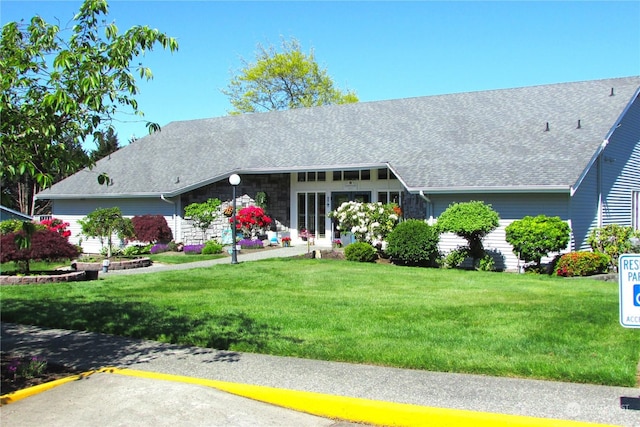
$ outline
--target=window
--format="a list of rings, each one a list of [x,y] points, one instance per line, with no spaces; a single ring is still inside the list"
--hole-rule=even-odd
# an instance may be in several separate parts
[[[632,227],[636,230],[640,230],[640,191],[633,191],[632,194],[632,214],[631,212]]]
[[[342,181],[342,171],[333,171],[333,181]]]
[[[317,172],[317,181],[322,182],[326,181],[326,172],[322,171],[323,172]]]
[[[384,204],[390,203],[394,203],[398,205],[402,204],[401,203],[400,192],[394,191],[391,191],[387,192],[378,192],[378,202],[380,202]]]
[[[297,181],[300,182],[305,182],[306,180],[306,173],[304,172],[299,172],[297,175]]]
[[[326,193],[322,192],[309,192],[307,193],[298,193],[298,201],[297,205],[298,211],[298,230],[303,228],[307,230],[318,238],[322,238],[326,237]]]
[[[389,169],[385,168],[380,168],[382,169],[378,169],[378,180],[398,179],[397,178]]]
[[[343,172],[344,180],[350,180],[350,181],[359,179],[359,171],[357,170],[353,171],[345,171]]]

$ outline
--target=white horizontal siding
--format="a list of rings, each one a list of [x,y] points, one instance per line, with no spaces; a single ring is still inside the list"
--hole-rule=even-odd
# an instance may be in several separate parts
[[[164,216],[175,237],[179,231],[179,225],[180,221],[176,220],[175,214],[177,207],[158,198],[140,198],[136,199],[107,199],[95,200],[91,199],[81,200],[53,200],[52,216],[70,224],[68,228],[71,233],[70,242],[81,245],[85,253],[100,253],[102,246],[98,238],[87,238],[83,236],[78,220],[82,219],[95,210],[101,208],[119,207],[124,217],[132,218],[132,216],[150,214]],[[122,243],[114,236],[114,247]]]
[[[444,196],[431,196],[436,217],[441,215],[451,203],[467,202],[475,200],[490,204],[500,217],[499,227],[483,239],[484,248],[491,253],[496,261],[496,267],[515,271],[519,265],[517,257],[513,252],[513,247],[505,240],[505,228],[514,221],[521,219],[525,216],[536,216],[542,214],[549,216],[558,216],[567,222],[569,218],[569,211],[568,207],[569,194],[531,194],[511,195],[505,194],[456,196],[455,198]],[[466,245],[466,241],[450,233],[446,233],[441,236],[439,248],[442,253],[446,254],[457,247]],[[551,254],[541,261],[549,262],[556,254]]]

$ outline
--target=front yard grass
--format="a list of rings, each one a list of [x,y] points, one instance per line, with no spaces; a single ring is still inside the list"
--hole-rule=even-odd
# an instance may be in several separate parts
[[[98,281],[50,285],[2,287],[2,321],[101,332],[160,341],[230,350],[448,372],[459,372],[625,386],[636,386],[636,371],[640,350],[640,331],[621,328],[618,322],[618,285],[612,282],[470,271],[427,269],[328,260],[278,259],[181,271],[127,276],[110,276]]]

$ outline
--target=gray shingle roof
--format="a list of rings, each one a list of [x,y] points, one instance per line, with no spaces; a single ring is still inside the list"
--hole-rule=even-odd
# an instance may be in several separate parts
[[[252,173],[278,171],[341,169],[363,165],[390,165],[409,190],[439,191],[509,189],[516,191],[536,189],[568,189],[575,183],[640,87],[640,77],[623,78],[412,98],[175,122],[163,126],[161,132],[145,137],[102,160],[91,170],[84,170],[40,193],[38,198],[116,197],[175,195],[224,178],[233,172]],[[104,171],[113,179],[113,186],[100,186],[95,177]]]

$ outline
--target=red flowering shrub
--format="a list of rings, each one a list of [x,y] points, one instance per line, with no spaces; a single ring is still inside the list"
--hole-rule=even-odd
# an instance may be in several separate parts
[[[20,265],[20,269],[25,273],[29,273],[29,261],[34,260],[44,260],[71,259],[77,257],[79,252],[77,247],[68,242],[67,238],[58,232],[50,230],[36,230],[31,235],[27,246],[21,249],[16,240],[25,237],[24,232],[12,233],[2,235],[0,243],[2,250],[0,253],[0,262],[3,263],[11,261],[16,261]]]
[[[556,265],[556,274],[563,277],[586,276],[603,273],[607,271],[610,258],[608,255],[596,252],[585,252],[573,252],[562,255]]]
[[[59,219],[53,218],[49,220],[43,220],[39,222],[46,227],[46,229],[56,232],[60,234],[64,237],[67,238],[71,236],[71,231],[67,230],[67,228],[70,224]]]
[[[140,216],[135,216],[131,219],[137,240],[141,242],[155,243],[159,242],[163,243],[170,242],[173,238],[172,232],[168,225],[164,216],[160,215],[144,215]]]
[[[255,206],[251,206],[240,209],[236,216],[237,221],[236,226],[237,229],[242,231],[246,238],[253,237],[271,225],[272,219],[266,215],[262,208]],[[233,221],[232,217],[229,221]]]

